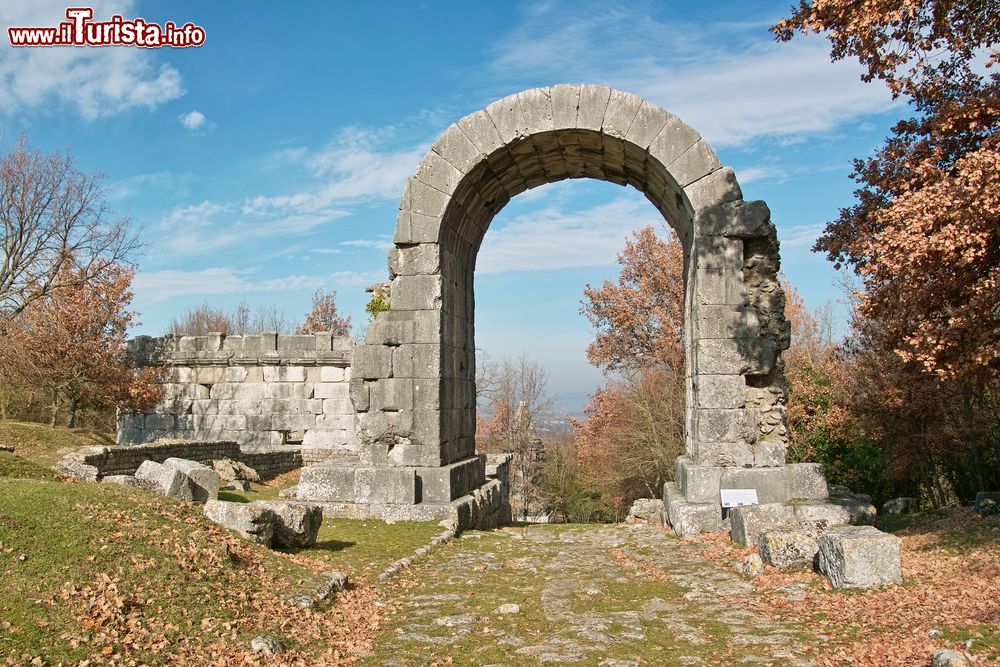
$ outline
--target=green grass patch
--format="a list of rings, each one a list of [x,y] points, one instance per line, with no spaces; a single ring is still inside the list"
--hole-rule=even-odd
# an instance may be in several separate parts
[[[8,452],[0,452],[0,478],[52,480],[56,479],[55,473],[51,470],[35,463]]]
[[[253,556],[253,566],[233,560],[225,551],[226,534],[201,516],[197,507],[146,495],[134,489],[109,485],[6,479],[0,485],[0,651],[18,664],[39,656],[49,663],[75,663],[93,656],[131,633],[140,644],[146,636],[162,634],[167,646],[222,642],[224,633],[230,641],[245,642],[251,632],[259,631],[258,622],[246,623],[255,597],[266,593],[295,592],[314,575],[311,571],[262,547],[238,545]],[[152,644],[131,654],[141,662],[160,663]],[[127,618],[135,623],[133,630],[117,626]],[[109,639],[111,632],[119,632],[117,640]]]
[[[0,444],[14,446],[16,456],[46,468],[51,467],[61,458],[65,450],[76,449],[87,446],[112,446],[116,444],[113,436],[81,429],[68,429],[61,427],[52,428],[44,424],[6,420],[0,420]]]

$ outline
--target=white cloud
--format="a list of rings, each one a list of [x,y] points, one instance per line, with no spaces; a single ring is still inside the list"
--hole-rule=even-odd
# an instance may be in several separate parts
[[[491,229],[486,235],[478,256],[476,270],[480,273],[501,273],[509,271],[558,269],[577,267],[610,265],[615,263],[617,254],[632,231],[650,225],[662,232],[665,222],[662,216],[644,199],[634,193],[586,210],[569,212],[554,206],[532,213],[518,216],[502,227]]]
[[[626,8],[603,2],[570,6],[552,2],[545,10],[534,9],[515,30],[495,46],[494,69],[501,74],[599,82],[633,92],[680,116],[716,146],[743,145],[756,139],[827,131],[842,123],[887,110],[895,105],[883,85],[860,82],[860,67],[853,61],[830,62],[829,47],[822,37],[798,37],[790,44],[777,44],[765,30],[772,17],[737,23],[690,26],[680,22],[664,23],[640,14],[634,5]]]
[[[778,229],[779,239],[783,250],[792,249],[805,249],[809,250],[815,243],[817,239],[826,227],[825,223],[820,224],[800,225]]]
[[[193,110],[186,114],[180,114],[179,119],[180,123],[186,128],[194,132],[211,130],[215,127],[215,123],[210,123],[205,115],[201,112],[197,110]]]
[[[168,232],[162,240],[163,246],[175,252],[190,253],[209,253],[265,239],[281,237],[286,244],[289,237],[305,235],[334,220],[349,216],[351,206],[368,202],[394,200],[401,195],[406,178],[411,175],[426,149],[426,144],[400,150],[384,150],[379,147],[380,138],[391,135],[391,128],[370,130],[352,127],[340,132],[333,141],[316,151],[288,147],[274,154],[294,161],[304,173],[301,178],[308,186],[294,193],[265,193],[236,202],[206,202],[179,207],[166,215],[158,227]],[[384,249],[392,247],[388,239],[361,240],[343,244]]]
[[[153,50],[127,47],[87,48],[78,47],[14,48],[5,39],[0,44],[0,112],[9,115],[54,107],[74,109],[87,120],[113,115],[137,108],[154,109],[164,103],[182,96],[185,92],[180,73],[168,64],[157,64],[157,56]],[[0,4],[0,23],[5,27],[51,27],[64,20],[67,3],[56,0],[41,0],[37,2],[12,2]],[[96,0],[91,4],[96,19],[108,19],[113,13],[132,18],[136,12],[133,0]]]
[[[375,240],[362,239],[342,241],[340,245],[357,247],[372,248],[385,251],[393,247],[392,241],[385,238]]]
[[[240,270],[224,267],[214,267],[187,271],[179,270],[141,271],[136,275],[133,285],[137,303],[143,307],[176,297],[263,292],[277,292],[311,290],[328,285],[344,287],[366,285],[380,279],[380,273],[343,271],[319,275],[292,275],[269,279],[253,280],[254,270]]]

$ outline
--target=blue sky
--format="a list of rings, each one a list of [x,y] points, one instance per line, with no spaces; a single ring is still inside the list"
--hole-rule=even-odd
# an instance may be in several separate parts
[[[111,206],[141,227],[145,246],[134,286],[144,334],[161,334],[173,314],[204,301],[228,308],[245,299],[253,306],[276,304],[294,318],[302,317],[317,286],[337,290],[339,307],[364,323],[365,286],[386,278],[386,256],[402,185],[435,137],[452,122],[500,97],[529,87],[566,82],[600,83],[634,92],[680,116],[710,141],[724,163],[735,168],[746,198],[767,200],[782,241],[783,269],[811,306],[840,299],[837,275],[823,257],[808,251],[823,225],[852,200],[851,161],[877,146],[901,111],[879,84],[861,84],[855,62],[829,63],[827,42],[817,37],[776,45],[766,28],[786,12],[790,2],[583,2],[267,3],[141,2],[94,2],[97,18],[116,13],[157,23],[190,21],[206,28],[206,45],[196,49],[78,48],[12,50],[4,37],[0,51],[0,126],[6,146],[24,131],[43,150],[69,150],[83,170],[104,172]],[[495,359],[526,353],[545,362],[559,408],[575,412],[602,379],[583,356],[592,333],[578,311],[582,287],[616,277],[615,257],[631,230],[664,221],[637,191],[606,183],[577,180],[549,185],[519,196],[498,215],[485,239],[477,268],[477,344]],[[2,25],[53,26],[63,17],[65,3],[1,1]]]

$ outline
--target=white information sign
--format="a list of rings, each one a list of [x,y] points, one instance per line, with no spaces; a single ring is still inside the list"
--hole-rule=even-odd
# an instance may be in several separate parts
[[[752,505],[758,504],[756,489],[720,489],[722,507],[728,508]]]

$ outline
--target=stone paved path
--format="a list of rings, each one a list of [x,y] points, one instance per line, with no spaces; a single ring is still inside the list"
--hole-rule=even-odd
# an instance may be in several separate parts
[[[585,665],[719,665],[742,664],[812,665],[802,656],[810,645],[810,636],[801,628],[787,627],[747,610],[744,598],[753,588],[736,573],[726,571],[698,556],[696,547],[649,526],[591,525],[585,526],[535,526],[468,535],[435,551],[385,590],[386,597],[399,605],[391,626],[366,664],[395,665],[428,664],[439,658],[444,664],[483,665],[578,664]],[[518,613],[503,613],[497,609],[515,603]]]

